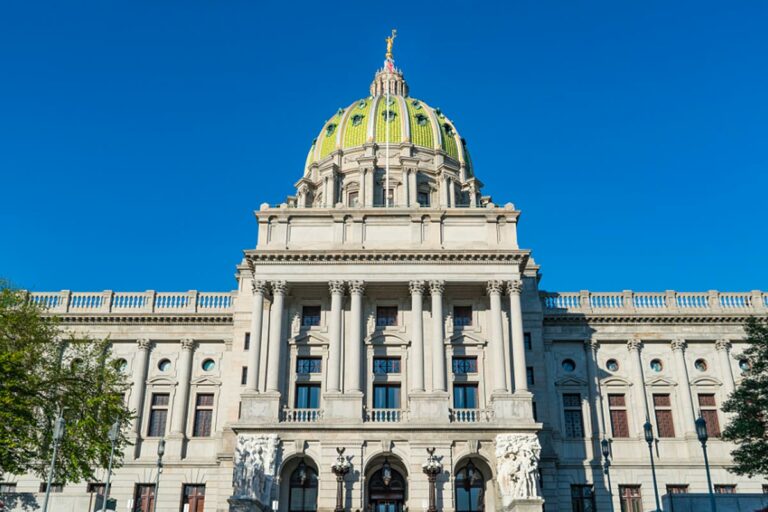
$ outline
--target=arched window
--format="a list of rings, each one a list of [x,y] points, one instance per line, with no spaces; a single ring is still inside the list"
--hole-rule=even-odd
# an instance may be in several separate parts
[[[289,512],[315,512],[317,509],[317,499],[318,483],[317,474],[315,470],[305,464],[303,459],[291,475],[289,485]]]
[[[484,509],[484,477],[477,467],[470,460],[466,465],[457,471],[455,479],[455,490],[456,512],[482,512]]]

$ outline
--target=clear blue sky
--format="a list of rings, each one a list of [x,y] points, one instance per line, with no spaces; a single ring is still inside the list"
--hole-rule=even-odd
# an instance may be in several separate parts
[[[0,12],[0,274],[34,290],[229,290],[243,249],[255,246],[256,225],[252,212],[261,202],[280,203],[298,178],[310,143],[334,110],[366,95],[374,70],[381,64],[388,29],[397,27],[396,58],[415,96],[441,108],[457,125],[472,151],[477,173],[497,203],[512,201],[523,211],[518,238],[542,266],[542,288],[553,290],[768,289],[766,207],[768,156],[768,2],[513,1],[496,4],[469,2],[368,2],[144,1],[40,2],[3,1]]]

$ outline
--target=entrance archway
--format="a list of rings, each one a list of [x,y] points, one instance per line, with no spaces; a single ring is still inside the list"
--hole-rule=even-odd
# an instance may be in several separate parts
[[[373,472],[368,479],[367,490],[367,508],[369,512],[403,512],[405,503],[407,498],[406,494],[407,490],[406,481],[401,470],[394,467],[390,463],[389,459],[385,457],[380,467]]]

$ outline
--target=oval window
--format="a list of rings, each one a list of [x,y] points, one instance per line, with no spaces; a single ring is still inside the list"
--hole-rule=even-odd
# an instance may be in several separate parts
[[[163,359],[159,361],[158,365],[158,369],[162,372],[165,372],[171,369],[171,361],[168,359]]]
[[[740,359],[738,365],[739,363],[739,368],[744,372],[748,371],[750,368],[750,364],[748,360],[746,359]]]
[[[568,372],[572,372],[574,371],[576,366],[575,362],[571,359],[564,359],[562,363],[562,367],[564,371]]]
[[[207,372],[213,371],[215,369],[216,365],[215,361],[213,359],[207,358],[209,359],[205,359],[202,363],[202,369]]]
[[[704,372],[706,371],[708,367],[706,361],[703,359],[697,359],[694,363],[694,367],[699,371]]]
[[[120,358],[115,361],[114,364],[115,369],[116,369],[121,372],[125,372],[127,370],[128,364],[126,359]]]
[[[606,367],[609,371],[614,372],[618,371],[619,367],[619,364],[616,359],[609,359],[606,363]]]
[[[650,363],[650,368],[655,372],[661,372],[663,368],[663,365],[660,359],[653,359]]]

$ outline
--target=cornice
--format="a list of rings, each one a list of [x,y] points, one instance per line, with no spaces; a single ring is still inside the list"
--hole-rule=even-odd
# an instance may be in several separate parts
[[[572,314],[544,315],[543,321],[544,325],[580,325],[613,324],[706,324],[712,323],[731,324],[743,324],[747,317],[754,316],[754,313],[732,314],[715,313],[711,314],[697,314],[679,313],[677,314],[615,314],[605,315],[583,314]]]
[[[420,251],[362,250],[325,250],[311,251],[293,250],[289,251],[281,250],[262,250],[246,251],[245,256],[252,270],[255,264],[336,264],[340,263],[351,264],[364,264],[368,263],[389,264],[449,263],[466,264],[518,264],[523,270],[529,258],[529,251],[490,251],[448,250],[442,249],[433,251]]]
[[[134,314],[130,315],[110,314],[102,314],[84,313],[79,314],[51,315],[57,317],[61,324],[68,325],[79,324],[101,324],[105,325],[114,324],[134,324],[138,325],[147,324],[185,325],[192,324],[206,324],[229,325],[233,324],[233,314],[190,314],[186,315],[182,314]]]

